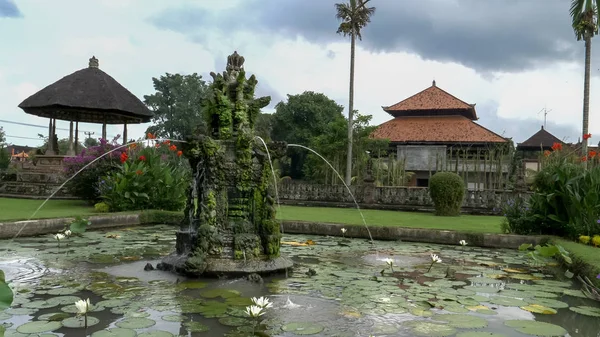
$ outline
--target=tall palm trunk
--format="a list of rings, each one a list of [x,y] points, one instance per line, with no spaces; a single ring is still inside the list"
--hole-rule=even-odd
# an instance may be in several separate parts
[[[354,89],[354,75],[355,53],[355,37],[356,33],[352,32],[351,37],[351,48],[350,71],[349,98],[348,130],[348,140],[347,157],[346,170],[345,181],[348,186],[351,184],[352,172],[353,132],[353,111]]]
[[[583,114],[583,123],[582,152],[582,156],[587,156],[588,141],[585,135],[588,135],[589,113],[590,87],[591,55],[591,35],[586,33],[585,40],[585,62],[584,85],[584,91]],[[583,165],[587,167],[587,161],[583,161]]]

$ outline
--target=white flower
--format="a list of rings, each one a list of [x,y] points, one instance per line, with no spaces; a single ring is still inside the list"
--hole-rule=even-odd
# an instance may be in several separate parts
[[[341,232],[344,234],[348,231],[344,228],[341,228]]]
[[[390,258],[387,258],[383,260],[385,263],[391,266],[393,265],[394,261],[394,260]]]
[[[60,241],[64,239],[65,237],[65,235],[60,233],[56,234],[55,233],[54,238],[58,241]]]
[[[74,303],[78,311],[78,314],[87,314],[88,310],[89,311],[91,304],[90,305],[90,300],[89,298],[86,300],[80,300]]]
[[[468,243],[464,240],[460,240],[459,243],[461,246],[466,246],[467,244]]]
[[[431,258],[434,263],[441,263],[442,261],[440,257],[439,259],[439,256],[435,254],[431,254]]]
[[[262,297],[258,298],[254,297],[250,300],[252,300],[253,304],[259,307],[264,309],[271,308],[273,305],[267,297]]]
[[[68,236],[67,237],[71,236],[72,232],[70,230],[66,230],[64,233],[64,235]]]
[[[246,307],[246,314],[250,317],[256,318],[263,315],[264,313],[263,308],[260,307],[255,305],[251,305],[251,306]]]

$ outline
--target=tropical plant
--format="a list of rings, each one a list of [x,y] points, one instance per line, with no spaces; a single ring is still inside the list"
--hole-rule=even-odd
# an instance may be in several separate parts
[[[152,209],[177,211],[182,209],[186,198],[185,194],[189,181],[189,168],[181,158],[182,152],[178,150],[176,146],[167,141],[162,143],[152,140],[155,146],[140,148],[130,146],[128,152],[123,152],[120,157],[121,164],[116,170],[112,171],[100,181],[99,188],[102,200],[107,204],[111,211],[118,211]]]
[[[572,0],[570,9],[570,13],[572,20],[572,27],[578,41],[584,40],[585,46],[585,58],[583,106],[583,125],[582,129],[583,133],[582,142],[582,156],[587,156],[587,147],[589,135],[588,131],[589,117],[589,112],[591,64],[591,49],[592,37],[598,34],[599,23],[598,16],[598,10],[600,7],[600,0]]]
[[[535,234],[539,234],[539,229],[538,227],[539,219],[533,211],[527,202],[523,197],[519,196],[509,200],[502,205],[501,209],[504,219],[501,225],[503,232],[507,234],[517,234],[522,235]]]
[[[465,187],[463,179],[458,174],[451,172],[438,172],[431,177],[429,184],[429,192],[434,204],[435,210],[435,214],[441,216],[459,216],[465,192]]]
[[[372,16],[375,12],[375,7],[367,7],[367,3],[371,0],[349,0],[349,3],[339,3],[335,4],[336,12],[336,18],[342,21],[337,29],[337,33],[346,36],[350,36],[351,42],[350,65],[349,94],[348,119],[347,155],[345,180],[347,185],[351,184],[352,173],[353,129],[354,97],[354,78],[355,56],[355,50],[356,38],[362,40],[361,30],[370,22]]]
[[[529,256],[536,264],[540,264],[544,265],[548,264],[548,259],[555,258],[559,258],[563,260],[568,265],[572,264],[572,260],[568,251],[565,250],[562,246],[548,243],[543,246],[539,245],[534,246],[531,244],[522,244],[518,250],[527,252],[527,256]],[[572,273],[570,276],[573,277]]]
[[[8,285],[6,281],[4,272],[0,269],[0,311],[1,311],[7,308],[12,304],[13,298],[13,293],[11,289]]]

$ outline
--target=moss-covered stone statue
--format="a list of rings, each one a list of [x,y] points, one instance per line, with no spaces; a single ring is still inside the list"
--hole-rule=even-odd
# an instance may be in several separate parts
[[[254,98],[254,91],[258,82],[254,75],[247,79],[243,68],[244,58],[236,52],[228,57],[227,68],[222,74],[211,73],[213,80],[205,107],[210,135],[197,135],[188,139],[188,143],[183,145],[183,153],[189,160],[192,169],[193,179],[185,211],[185,218],[177,234],[176,252],[164,260],[163,267],[188,275],[204,275],[269,273],[289,268],[292,264],[290,260],[280,256],[280,226],[275,217],[272,173],[264,145],[255,138],[253,131],[254,123],[261,108],[269,105],[270,97]],[[282,156],[287,148],[285,143],[273,143],[268,146],[272,158]]]

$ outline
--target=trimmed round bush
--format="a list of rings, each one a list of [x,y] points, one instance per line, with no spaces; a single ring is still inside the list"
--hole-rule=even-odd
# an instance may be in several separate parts
[[[435,214],[439,216],[459,216],[465,192],[465,185],[463,179],[458,174],[450,172],[438,172],[431,177],[429,184],[429,192],[435,207]]]
[[[94,206],[96,212],[103,213],[109,212],[110,208],[109,207],[106,203],[102,202],[98,203],[97,202]]]

